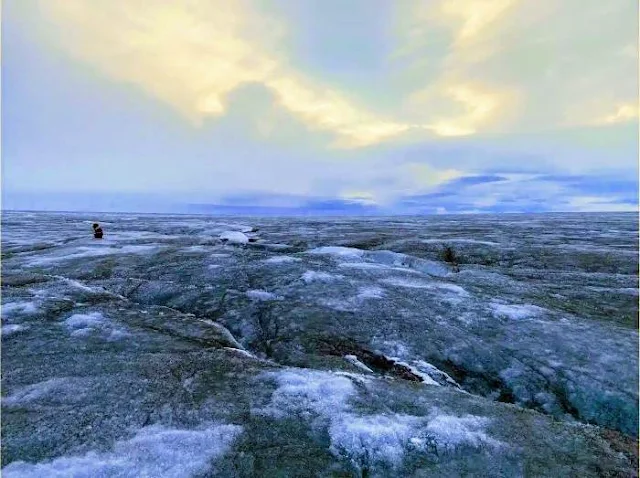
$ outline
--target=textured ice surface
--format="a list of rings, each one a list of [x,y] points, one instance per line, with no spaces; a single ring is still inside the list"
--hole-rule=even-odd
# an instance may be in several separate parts
[[[3,472],[26,476],[51,476],[87,469],[90,477],[130,469],[137,476],[167,476],[184,463],[193,463],[195,476],[295,476],[302,469],[315,476],[633,476],[638,424],[638,314],[637,217],[632,214],[370,218],[227,218],[156,215],[6,213],[2,217],[2,402]],[[244,429],[216,456],[211,422]],[[101,242],[90,238],[90,224],[101,222],[106,236]],[[443,260],[446,245],[454,249],[460,272]],[[241,248],[220,239],[223,233],[246,236]],[[137,453],[138,432],[158,453]],[[171,448],[173,433],[182,433],[188,446]]]

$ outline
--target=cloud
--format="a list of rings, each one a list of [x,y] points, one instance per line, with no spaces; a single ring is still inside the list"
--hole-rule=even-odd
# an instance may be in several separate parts
[[[601,118],[597,118],[594,123],[597,124],[613,124],[627,121],[632,120],[638,118],[638,104],[623,104],[618,106],[615,112],[612,114],[607,115]]]
[[[218,117],[227,113],[227,96],[241,86],[254,83],[261,84],[273,92],[277,102],[313,130],[329,131],[338,136],[337,146],[346,147],[368,146],[397,136],[411,129],[430,129],[429,125],[415,125],[384,118],[355,103],[342,92],[311,79],[288,66],[281,40],[286,27],[248,1],[229,2],[197,0],[163,3],[140,0],[114,0],[107,2],[93,2],[89,0],[48,0],[41,2],[42,9],[56,28],[52,29],[54,39],[74,56],[112,78],[137,85],[153,96],[171,105],[196,125],[201,125],[206,117]]]
[[[435,186],[463,176],[463,172],[453,169],[439,170],[425,163],[409,163],[404,166],[409,174],[411,179],[417,187],[422,188]]]
[[[399,46],[394,57],[409,58],[413,64],[409,68],[413,77],[424,78],[422,85],[417,85],[408,102],[408,109],[454,111],[461,104],[467,111],[450,119],[457,126],[447,128],[455,134],[546,130],[561,127],[613,123],[637,120],[637,96],[638,74],[637,26],[638,4],[632,0],[609,2],[574,0],[437,0],[429,3],[416,0],[398,4],[396,31]],[[461,94],[452,94],[452,86],[473,84]]]
[[[417,77],[425,80],[413,90],[400,86],[400,94],[406,98],[391,115],[378,113],[369,105],[359,104],[347,91],[292,67],[288,53],[296,40],[275,4],[254,1],[190,0],[160,3],[147,0],[112,0],[106,3],[87,0],[41,0],[40,7],[52,24],[53,40],[74,56],[115,80],[131,83],[174,108],[196,125],[228,113],[228,95],[242,85],[259,83],[273,92],[275,101],[313,131],[328,131],[337,138],[333,145],[342,148],[361,148],[398,138],[426,139],[552,127],[556,125],[609,124],[638,119],[634,105],[637,93],[637,59],[634,46],[636,2],[625,0],[610,2],[507,0],[440,0],[433,2],[414,0],[395,4],[398,31],[395,57],[420,57],[419,64],[406,67],[414,85]],[[277,126],[262,121],[262,131],[267,138]]]
[[[587,176],[564,176],[525,174],[501,174],[493,176],[474,175],[461,177],[440,185],[432,192],[425,194],[409,195],[399,198],[395,205],[397,211],[419,213],[436,213],[438,208],[443,208],[452,213],[473,211],[478,212],[557,212],[638,211],[637,183],[617,177]],[[615,184],[612,188],[602,187],[606,183]]]

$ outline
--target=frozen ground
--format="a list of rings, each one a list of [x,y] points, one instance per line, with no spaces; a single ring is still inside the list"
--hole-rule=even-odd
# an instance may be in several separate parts
[[[215,218],[193,216],[3,213],[2,228],[2,474],[8,476],[637,476],[638,392],[638,222],[635,214],[429,217],[421,218],[331,219]],[[106,238],[95,242],[89,233],[94,220],[102,223]],[[459,266],[443,261],[446,245],[452,247]]]

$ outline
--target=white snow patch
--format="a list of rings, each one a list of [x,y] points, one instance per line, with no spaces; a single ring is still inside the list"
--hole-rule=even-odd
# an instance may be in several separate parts
[[[375,286],[368,286],[366,287],[360,287],[357,297],[359,299],[378,299],[384,297],[384,291],[382,288]]]
[[[324,272],[308,270],[301,277],[304,282],[308,284],[314,282],[332,282],[343,278],[343,275],[335,275]]]
[[[360,416],[349,414],[345,414],[332,422],[329,431],[331,442],[330,451],[336,455],[349,457],[355,464],[369,466],[379,463],[385,463],[393,467],[401,466],[407,446],[416,433],[416,428],[424,419],[406,415],[380,415]]]
[[[157,425],[141,428],[132,439],[117,441],[110,452],[89,452],[83,455],[73,456],[63,456],[53,460],[39,463],[13,462],[2,469],[2,475],[7,478],[35,478],[44,476],[54,478],[70,477],[79,478],[91,478],[100,476],[137,477],[188,477],[204,473],[209,469],[211,461],[224,455],[230,448],[233,442],[242,431],[242,427],[235,425],[216,425],[200,430],[171,429]]]
[[[393,286],[422,289],[427,289],[437,291],[453,292],[456,296],[463,297],[468,297],[469,293],[463,288],[457,285],[448,283],[428,281],[416,279],[408,279],[396,277],[382,279],[379,281]]]
[[[367,251],[365,257],[375,262],[392,266],[404,268],[406,270],[413,270],[433,276],[442,277],[449,275],[450,271],[447,267],[440,263],[433,261],[422,259],[405,254],[384,250],[378,251]]]
[[[205,252],[208,250],[202,245],[193,245],[182,249],[185,252]]]
[[[249,241],[248,237],[244,233],[236,231],[229,231],[222,233],[219,237],[220,239],[229,243],[236,244],[247,244]]]
[[[1,330],[1,334],[3,337],[7,337],[26,330],[28,329],[28,327],[23,325],[13,324],[8,325],[2,326]]]
[[[305,251],[309,254],[320,255],[328,255],[343,258],[359,258],[363,257],[364,251],[354,248],[335,246],[325,246]]]
[[[362,370],[371,373],[375,373],[370,368],[360,361],[358,360],[357,356],[353,355],[345,355],[344,358],[349,362],[358,368]]]
[[[9,315],[14,315],[15,313],[26,314],[34,314],[38,312],[38,308],[35,302],[29,301],[19,301],[17,302],[11,302],[2,304],[1,311],[2,317],[4,318]]]
[[[463,296],[469,296],[469,293],[462,287],[454,284],[448,283],[436,283],[432,285],[435,289],[439,289],[453,292],[458,295]]]
[[[424,239],[419,242],[424,243],[440,243],[444,244],[449,243],[463,243],[484,245],[495,246],[499,246],[501,243],[490,241],[485,241],[472,239],[458,238],[449,238],[445,239]]]
[[[59,377],[19,388],[9,396],[3,398],[2,401],[5,406],[23,406],[41,400],[52,400],[64,402],[76,402],[82,399],[87,388],[87,383],[79,379],[63,377]]]
[[[92,312],[87,314],[75,314],[71,316],[64,321],[66,326],[70,330],[73,337],[79,337],[97,334],[102,335],[108,340],[117,340],[131,335],[126,330],[116,327],[100,312]]]
[[[250,299],[260,301],[268,301],[283,300],[283,297],[277,295],[263,290],[250,290],[245,293]]]
[[[68,327],[72,329],[95,328],[102,328],[107,324],[107,320],[102,313],[98,312],[94,312],[87,314],[75,314],[66,319],[65,323]]]
[[[413,279],[407,279],[395,277],[388,278],[382,279],[379,281],[389,285],[400,287],[412,288],[423,289],[431,289],[433,286],[425,281]]]
[[[440,414],[436,411],[430,415],[425,431],[433,435],[437,443],[437,447],[444,450],[454,448],[464,444],[475,447],[479,447],[483,445],[496,446],[501,446],[502,443],[490,437],[485,433],[484,429],[490,422],[490,418],[471,415],[466,415],[459,417],[454,415]]]
[[[285,255],[281,256],[275,256],[264,260],[265,263],[274,264],[292,263],[301,261],[301,259]]]
[[[257,359],[257,357],[249,352],[245,350],[231,347],[224,347],[224,349],[243,356],[254,359]]]
[[[266,376],[275,378],[279,386],[273,393],[270,404],[259,412],[281,418],[288,417],[292,412],[307,418],[312,418],[314,414],[328,419],[346,410],[348,401],[355,392],[355,387],[349,378],[328,372],[289,369],[279,372],[266,373]]]
[[[545,309],[531,304],[520,305],[514,304],[509,304],[489,303],[495,317],[506,317],[515,320],[520,320],[538,316],[545,312]]]
[[[390,268],[389,266],[381,264],[366,262],[344,262],[337,265],[341,268],[346,268],[368,270],[386,270]]]
[[[90,287],[85,285],[78,281],[72,279],[60,277],[68,284],[71,285],[71,286],[84,291],[94,293],[95,291],[94,289]]]
[[[357,305],[355,304],[353,299],[344,300],[332,298],[323,298],[318,300],[318,303],[323,306],[334,310],[346,312],[352,312],[357,309]]]

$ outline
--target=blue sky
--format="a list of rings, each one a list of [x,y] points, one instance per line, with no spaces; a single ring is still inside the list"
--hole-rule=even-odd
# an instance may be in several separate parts
[[[2,15],[2,174],[3,208],[188,211],[206,204],[354,213],[440,213],[638,210],[638,3],[633,0],[430,0],[305,0],[191,0],[164,2],[145,0],[5,0]]]

